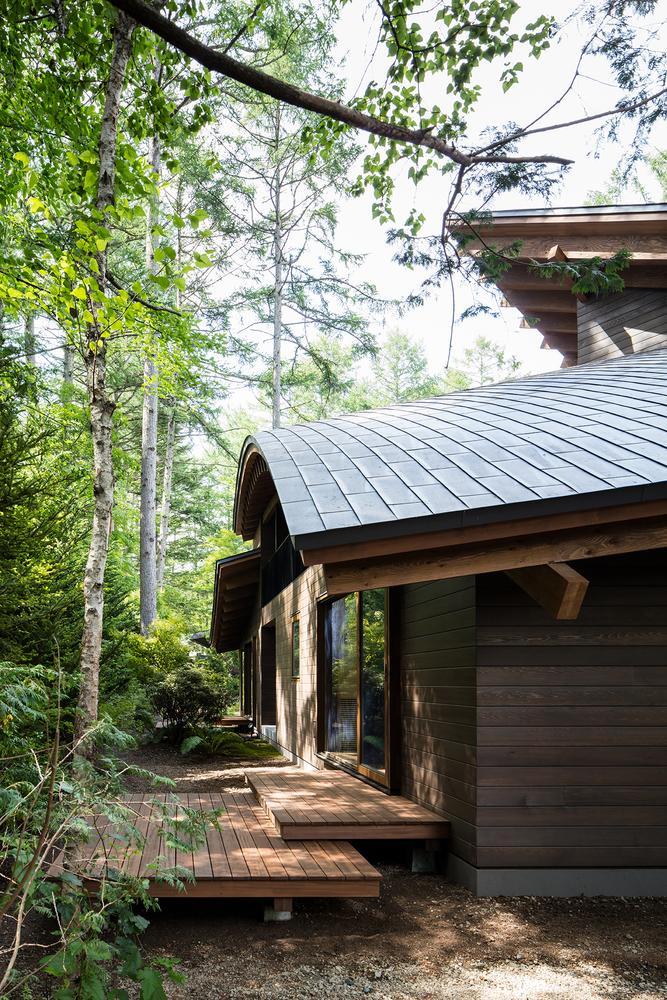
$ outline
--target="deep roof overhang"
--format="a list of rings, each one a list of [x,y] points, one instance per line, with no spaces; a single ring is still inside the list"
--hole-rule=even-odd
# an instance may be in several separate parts
[[[572,293],[573,279],[546,279],[537,272],[535,265],[558,261],[576,262],[596,257],[607,259],[623,249],[631,251],[630,265],[621,273],[626,288],[667,288],[667,204],[649,205],[605,206],[513,210],[495,212],[479,222],[457,224],[451,228],[474,240],[465,244],[465,251],[475,256],[490,247],[501,253],[519,242],[521,246],[510,267],[494,281],[503,294],[505,304],[517,308],[524,316],[525,328],[538,330],[543,336],[543,348],[559,350],[570,364],[577,359],[577,297]]]
[[[331,550],[364,542],[456,531],[484,525],[514,525],[524,519],[547,519],[555,515],[600,510],[667,500],[667,350],[660,350],[519,379],[426,400],[263,432],[246,442],[239,473],[236,520],[251,529],[266,507],[268,482],[280,501],[292,540],[307,564],[316,563],[319,549]],[[255,476],[255,469],[262,468],[263,480]],[[254,495],[246,476],[255,481]]]
[[[667,482],[653,485],[617,488],[590,494],[565,496],[554,499],[505,504],[495,507],[461,511],[400,521],[391,521],[340,529],[334,529],[293,537],[293,543],[303,554],[306,565],[319,562],[308,558],[308,552],[321,549],[345,548],[368,541],[395,540],[428,533],[434,535],[449,532],[453,536],[464,529],[480,526],[510,524],[537,517],[544,519],[546,529],[550,519],[560,514],[590,511],[608,510],[633,504],[647,504],[653,501],[667,500]]]
[[[232,651],[240,648],[248,629],[257,598],[260,578],[260,549],[253,550],[221,559],[216,562],[211,631],[211,646],[218,652]]]

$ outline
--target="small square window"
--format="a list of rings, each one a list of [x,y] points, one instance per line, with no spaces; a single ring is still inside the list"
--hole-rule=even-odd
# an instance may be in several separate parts
[[[292,620],[292,640],[291,663],[291,671],[293,679],[300,677],[300,623],[298,617]]]

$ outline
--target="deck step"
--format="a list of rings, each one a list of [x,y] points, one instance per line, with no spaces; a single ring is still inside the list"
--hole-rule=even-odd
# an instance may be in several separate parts
[[[441,840],[448,837],[449,823],[437,814],[399,795],[389,795],[341,771],[331,770],[312,772],[289,768],[267,769],[248,769],[245,773],[247,782],[281,838],[287,841],[387,839],[392,840]]]
[[[96,817],[89,840],[77,854],[75,871],[93,884],[101,882],[111,868],[149,879],[149,893],[156,898],[177,897],[244,897],[288,899],[303,897],[378,897],[381,875],[350,843],[336,839],[286,843],[277,833],[271,821],[249,791],[225,794],[143,795],[122,800],[136,815],[135,824],[141,835],[140,843],[134,845],[120,839],[105,817]],[[206,811],[221,810],[217,824],[208,828],[205,844],[190,852],[174,851],[164,843],[162,807],[168,808],[170,816],[177,817],[181,807]],[[190,870],[194,881],[185,881],[184,892],[156,879],[150,866],[160,855],[171,865],[177,864]],[[51,867],[49,876],[57,877],[74,866],[60,854]]]

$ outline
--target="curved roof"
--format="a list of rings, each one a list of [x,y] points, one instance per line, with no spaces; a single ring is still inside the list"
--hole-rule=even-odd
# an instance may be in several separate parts
[[[250,481],[258,478],[263,501],[267,495],[267,475],[275,486],[294,544],[301,549],[391,536],[570,510],[667,497],[667,349],[580,366],[423,400],[260,433],[246,441],[240,463],[235,516],[235,530],[252,535],[262,515]]]

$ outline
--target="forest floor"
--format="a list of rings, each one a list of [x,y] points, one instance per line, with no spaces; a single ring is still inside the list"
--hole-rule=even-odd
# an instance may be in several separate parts
[[[154,956],[169,955],[179,959],[187,984],[168,987],[169,1000],[354,1000],[575,1000],[652,1000],[667,997],[667,909],[661,900],[508,898],[483,900],[437,876],[411,874],[397,846],[357,844],[384,876],[379,900],[297,900],[293,921],[277,924],[262,924],[260,901],[186,900],[164,901],[144,937],[144,948]],[[185,758],[165,747],[150,747],[132,753],[132,762],[172,778],[180,791],[223,791],[244,788],[243,773],[251,764],[193,755]],[[131,779],[134,791],[142,787],[138,779]]]

